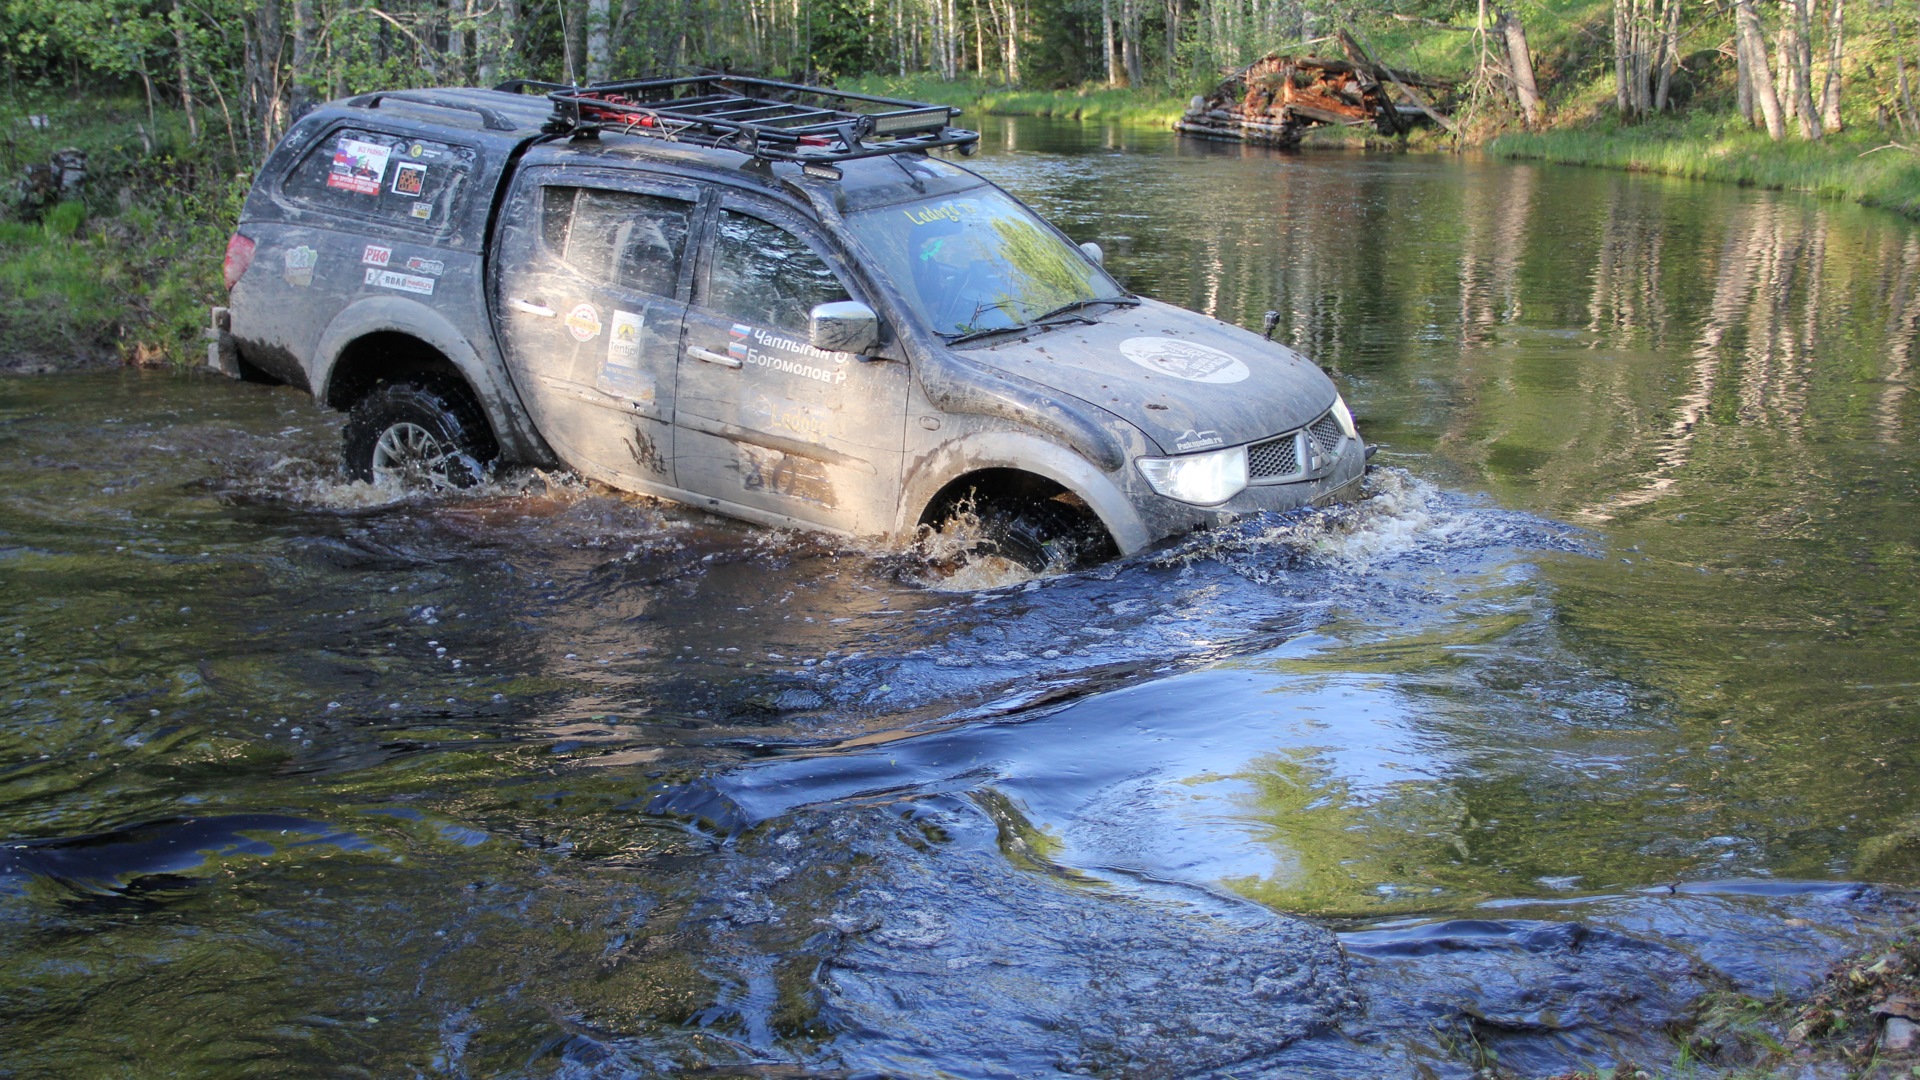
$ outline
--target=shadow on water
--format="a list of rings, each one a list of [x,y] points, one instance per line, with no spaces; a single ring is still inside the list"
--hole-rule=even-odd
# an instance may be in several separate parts
[[[1708,994],[1794,992],[1867,936],[1909,921],[1920,864],[1920,791],[1913,790],[1914,477],[1909,352],[1920,317],[1920,243],[1904,222],[1767,195],[1584,171],[1344,154],[1286,156],[994,117],[981,167],[1105,250],[1133,287],[1244,323],[1280,309],[1282,335],[1338,371],[1383,464],[1355,505],[1247,521],[1081,573],[941,586],[914,554],[747,527],[548,474],[512,475],[454,499],[410,499],[337,480],[334,421],[288,390],[122,373],[0,383],[0,1016],[0,1059],[23,1074],[475,1075],[1462,1076],[1676,1061],[1682,1030]]]

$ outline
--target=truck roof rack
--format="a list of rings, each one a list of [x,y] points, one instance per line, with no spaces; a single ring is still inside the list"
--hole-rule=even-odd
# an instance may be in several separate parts
[[[557,88],[547,94],[555,109],[544,130],[551,134],[574,135],[611,131],[736,150],[760,160],[799,162],[815,174],[834,178],[832,163],[951,146],[968,155],[977,147],[979,133],[950,126],[960,109],[757,78],[721,74],[603,82],[576,88]]]

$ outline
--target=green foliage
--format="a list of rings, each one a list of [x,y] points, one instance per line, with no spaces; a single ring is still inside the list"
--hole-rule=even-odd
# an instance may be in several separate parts
[[[87,218],[87,209],[84,203],[77,201],[66,201],[60,203],[48,211],[43,221],[43,228],[49,238],[56,240],[69,240],[76,236]]]

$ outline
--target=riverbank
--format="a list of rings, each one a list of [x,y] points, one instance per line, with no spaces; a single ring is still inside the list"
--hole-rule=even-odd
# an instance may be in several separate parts
[[[9,211],[0,222],[0,338],[9,344],[0,371],[37,372],[123,363],[142,366],[188,366],[202,359],[199,332],[209,307],[222,296],[221,267],[224,245],[248,181],[248,167],[235,149],[215,143],[209,133],[192,139],[183,114],[162,108],[150,112],[139,99],[53,98],[9,101],[0,111],[0,172],[12,181],[64,149],[85,153],[87,179],[50,206],[24,205],[24,194],[8,183]]]
[[[867,93],[962,107],[970,115],[1034,116],[1107,123],[1122,123],[1169,127],[1184,111],[1190,93],[1095,86],[1051,90],[1021,89],[974,78],[948,81],[929,74],[900,76],[870,76],[841,82],[841,88]]]
[[[1621,169],[1804,193],[1889,209],[1908,217],[1920,219],[1920,151],[1877,131],[1849,131],[1820,142],[1793,140],[1777,143],[1748,128],[1741,118],[1705,116],[1682,122],[1652,122],[1631,126],[1604,123],[1498,136],[1487,144],[1486,152],[1498,158]]]

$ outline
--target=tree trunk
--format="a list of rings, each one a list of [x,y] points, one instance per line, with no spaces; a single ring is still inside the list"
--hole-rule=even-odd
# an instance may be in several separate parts
[[[1115,25],[1112,10],[1113,0],[1101,0],[1101,18],[1107,86],[1116,87],[1121,85],[1120,72],[1116,50],[1115,33]]]
[[[1896,53],[1895,62],[1898,79],[1899,105],[1898,114],[1903,132],[1910,132],[1920,121],[1920,117],[1916,117],[1914,105],[1910,90],[1910,85],[1903,58]]]
[[[1541,100],[1522,22],[1510,12],[1500,11],[1496,27],[1504,36],[1515,89],[1528,128],[1536,127],[1540,120]]]
[[[176,49],[176,60],[181,106],[188,124],[190,142],[199,139],[199,127],[196,116],[190,71],[189,45],[186,30],[186,17],[180,8],[180,0],[173,0],[170,16],[173,27]]]
[[[1789,10],[1776,41],[1776,52],[1773,72],[1776,98],[1781,102],[1784,122],[1797,120],[1796,112],[1798,97],[1793,91],[1792,79],[1794,50],[1792,44],[1794,21]]]
[[[588,0],[585,33],[585,65],[586,77],[589,82],[602,82],[608,79],[610,66],[609,37],[611,18],[610,0]]]
[[[1822,96],[1822,117],[1824,126],[1828,131],[1837,132],[1843,128],[1841,113],[1841,69],[1844,46],[1843,0],[1833,0],[1829,24],[1828,59]]]
[[[294,0],[292,11],[293,18],[289,83],[292,114],[297,117],[308,111],[314,100],[314,81],[312,41],[315,22],[312,0]]]
[[[1636,0],[1634,15],[1631,26],[1631,36],[1633,41],[1632,58],[1632,92],[1634,104],[1634,111],[1637,116],[1644,116],[1651,110],[1650,77],[1651,73],[1650,20],[1648,13],[1652,5],[1650,0]]]
[[[1789,0],[1791,22],[1794,28],[1791,53],[1792,71],[1790,84],[1799,131],[1803,138],[1813,141],[1821,140],[1823,133],[1822,123],[1811,96],[1812,83],[1810,25],[1807,0]]]
[[[1666,111],[1672,78],[1677,64],[1680,6],[1679,0],[1667,0],[1666,25],[1662,38],[1658,85],[1653,102],[1653,111],[1658,112]]]
[[[1007,26],[1008,32],[1006,52],[1006,61],[1008,84],[1018,85],[1020,81],[1020,36],[1019,13],[1014,0],[1007,0]]]
[[[1778,142],[1785,138],[1785,123],[1766,57],[1766,47],[1758,17],[1752,6],[1753,0],[1735,0],[1736,19],[1742,39],[1748,50],[1749,70],[1754,91],[1770,138]]]
[[[1630,93],[1630,0],[1613,0],[1614,67],[1616,79],[1616,110],[1623,119],[1630,119],[1632,115],[1632,99]]]
[[[445,0],[445,44],[443,52],[446,71],[445,82],[460,85],[470,81],[470,51],[468,47],[468,25],[466,7],[470,0]]]
[[[1753,80],[1749,49],[1744,38],[1736,31],[1734,42],[1736,61],[1737,85],[1737,106],[1745,121],[1751,126],[1755,124],[1755,106],[1753,88]]]
[[[1139,45],[1139,16],[1135,0],[1123,0],[1122,41],[1122,54],[1129,86],[1137,87],[1144,84]]]

